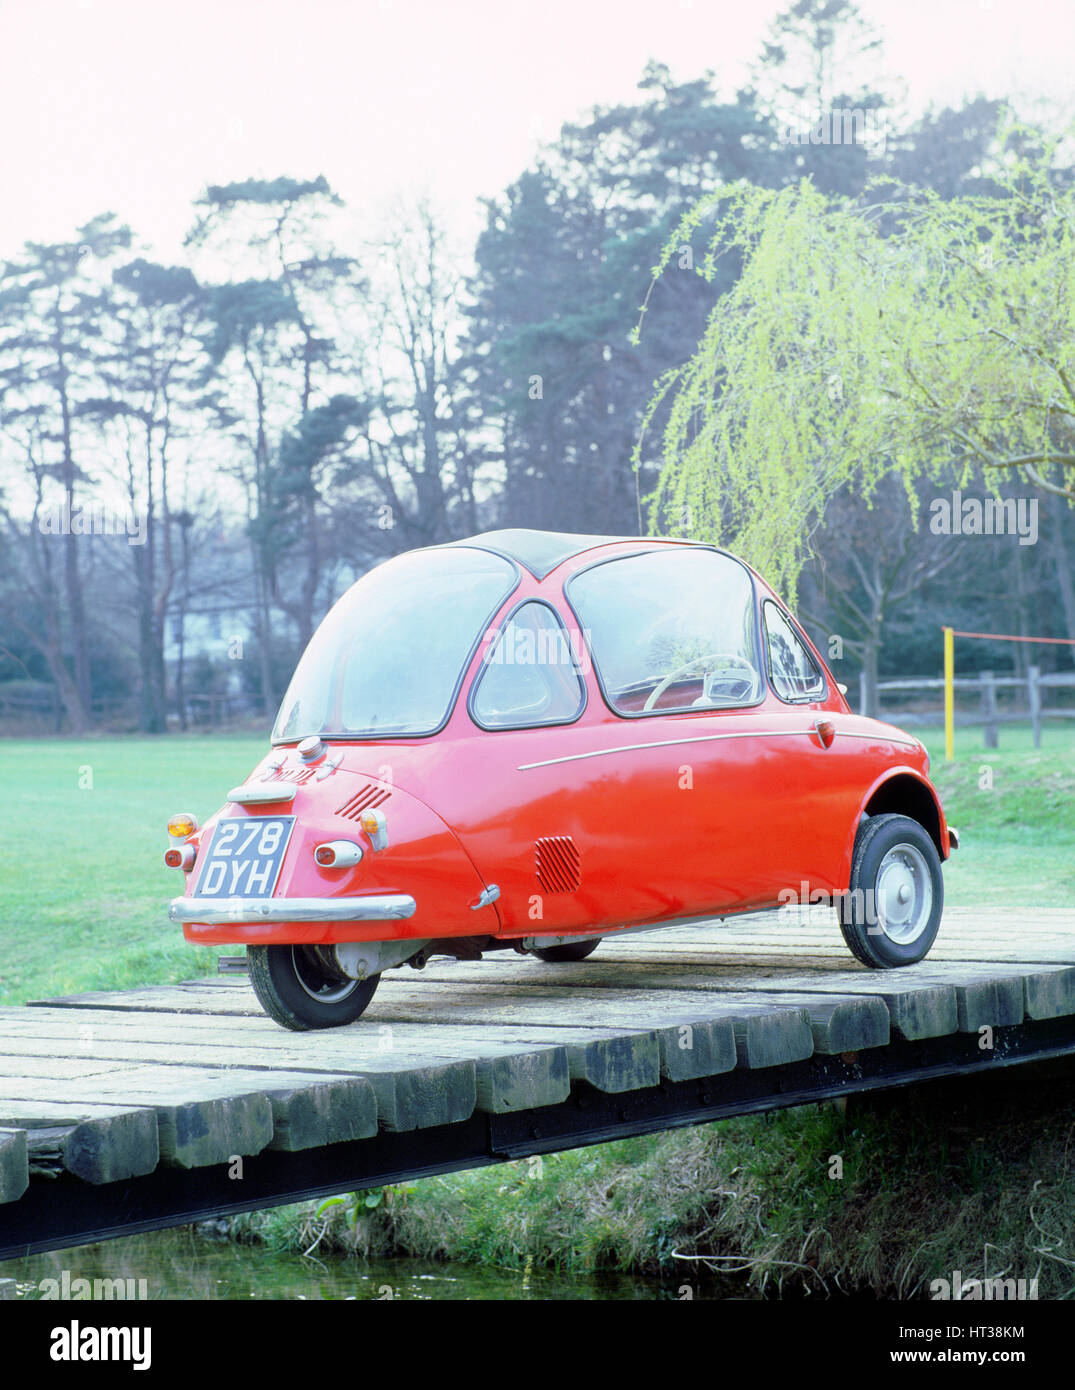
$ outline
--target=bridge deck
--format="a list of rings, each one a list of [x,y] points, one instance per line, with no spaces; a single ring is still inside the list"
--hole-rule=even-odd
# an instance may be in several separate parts
[[[244,977],[63,998],[0,1011],[0,1256],[424,1173],[475,1165],[631,1133],[1075,1052],[1075,910],[949,910],[930,959],[899,971],[869,972],[850,957],[833,922],[765,914],[608,940],[584,963],[551,965],[499,951],[474,964],[435,959],[423,972],[389,971],[364,1019],[349,1028],[309,1034],[289,1034],[263,1016]]]

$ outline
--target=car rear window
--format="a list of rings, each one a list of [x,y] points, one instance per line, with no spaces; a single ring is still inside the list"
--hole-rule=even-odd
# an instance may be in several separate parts
[[[316,734],[341,737],[367,737],[428,734],[437,730],[447,719],[464,672],[489,623],[516,583],[517,571],[509,561],[488,551],[453,546],[406,553],[375,567],[347,590],[324,619],[300,660],[279,711],[273,734],[275,742],[288,742]]]

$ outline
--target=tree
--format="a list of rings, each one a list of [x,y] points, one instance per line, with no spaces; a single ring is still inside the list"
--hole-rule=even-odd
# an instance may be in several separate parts
[[[254,179],[209,188],[198,203],[202,211],[188,237],[188,245],[214,258],[231,257],[261,272],[254,277],[210,285],[207,346],[215,378],[215,409],[219,424],[243,446],[232,467],[245,492],[254,569],[256,646],[261,667],[261,691],[265,715],[270,714],[276,699],[273,676],[273,608],[281,608],[293,619],[301,643],[313,630],[325,565],[317,518],[326,457],[341,441],[328,438],[348,414],[359,419],[358,404],[332,389],[337,349],[327,325],[343,298],[355,295],[360,285],[354,259],[337,254],[325,232],[325,221],[340,202],[323,177],[312,180]],[[290,581],[298,568],[303,576],[296,586]]]
[[[566,512],[580,530],[633,532],[639,527],[635,480],[628,465],[640,411],[654,379],[677,357],[682,332],[699,332],[719,285],[705,285],[692,275],[669,276],[657,287],[649,307],[655,327],[639,350],[629,345],[629,334],[660,248],[684,208],[715,180],[748,177],[775,182],[781,166],[773,131],[757,114],[748,96],[725,103],[714,94],[711,78],[676,85],[665,68],[651,63],[643,77],[638,102],[595,110],[586,122],[565,125],[557,142],[499,197],[487,202],[487,219],[476,249],[477,271],[472,283],[470,350],[477,392],[499,427],[505,477],[502,517],[506,523],[561,528]],[[693,265],[690,243],[679,246],[677,264]]]
[[[158,733],[166,730],[166,690],[164,648],[165,616],[179,567],[173,523],[170,475],[176,465],[172,455],[185,427],[190,432],[197,393],[196,375],[201,357],[197,334],[205,301],[193,274],[184,267],[164,267],[139,258],[113,271],[113,308],[108,329],[109,348],[102,351],[99,373],[105,395],[81,403],[78,417],[96,426],[100,445],[111,446],[113,473],[133,516],[140,518],[142,543],[125,547],[133,570],[136,646],[139,674],[139,727],[143,732]]]
[[[697,533],[732,545],[774,576],[790,597],[827,497],[851,484],[867,499],[889,473],[902,478],[913,508],[917,481],[983,473],[993,481],[1020,476],[1041,490],[1075,499],[1075,198],[1052,145],[1033,161],[1021,156],[995,172],[997,193],[944,201],[929,191],[882,203],[826,197],[807,183],[774,192],[749,188],[722,189],[695,207],[664,252],[666,266],[679,239],[712,218],[711,257],[699,267],[705,276],[730,246],[743,258],[743,274],[715,306],[693,357],[665,377],[650,407],[669,410],[661,439],[662,475],[654,499],[653,523],[680,530],[686,514]],[[650,446],[644,431],[635,460]]]
[[[493,487],[490,436],[479,401],[474,399],[468,367],[460,347],[462,274],[433,206],[423,201],[393,209],[392,230],[367,248],[367,259],[372,268],[368,295],[351,337],[349,366],[364,409],[355,475],[355,538],[367,562],[372,554],[447,541],[479,529],[483,498]]]
[[[829,636],[837,636],[839,655],[858,658],[863,676],[863,713],[876,717],[878,711],[878,680],[881,651],[891,624],[912,597],[917,599],[938,577],[969,557],[953,537],[936,535],[915,522],[902,480],[892,476],[880,480],[868,504],[850,487],[844,487],[831,498],[825,509],[819,546],[806,577],[809,581],[799,615],[813,626],[823,626]]]
[[[796,0],[772,22],[753,73],[758,102],[786,141],[792,165],[786,177],[808,177],[825,192],[854,193],[861,189],[888,152],[889,127],[896,124],[901,93],[886,69],[882,36],[851,0]]]
[[[39,526],[39,535],[59,544],[63,560],[61,581],[35,538],[27,537],[23,552],[34,576],[45,615],[45,631],[36,639],[56,679],[72,731],[81,731],[93,720],[89,636],[79,549],[81,537],[71,524],[82,491],[92,479],[79,454],[78,414],[81,402],[99,393],[99,356],[111,300],[105,271],[113,256],[130,245],[131,232],[106,213],[79,228],[74,241],[49,244],[27,243],[20,257],[0,267],[0,399],[4,433],[24,463],[32,489],[34,515],[30,524]],[[70,679],[60,673],[60,649],[70,651]],[[14,624],[22,626],[17,592],[8,610]],[[53,502],[61,505],[62,524],[50,530]],[[16,526],[14,513],[7,513],[8,529]],[[62,587],[62,610],[56,605]]]

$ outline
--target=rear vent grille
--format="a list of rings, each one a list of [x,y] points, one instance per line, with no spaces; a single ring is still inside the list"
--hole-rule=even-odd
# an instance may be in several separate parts
[[[337,810],[336,814],[347,819],[357,820],[362,811],[379,806],[389,799],[391,791],[373,784],[367,784]]]
[[[537,880],[544,890],[550,893],[563,893],[575,891],[580,886],[580,858],[578,849],[572,837],[558,836],[537,839],[535,846],[535,861]]]

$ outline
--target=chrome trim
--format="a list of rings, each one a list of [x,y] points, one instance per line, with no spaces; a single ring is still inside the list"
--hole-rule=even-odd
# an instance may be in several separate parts
[[[300,758],[304,763],[309,764],[316,762],[325,752],[325,747],[319,735],[314,734],[303,739],[297,744],[297,751]]]
[[[958,850],[960,846],[960,835],[958,830],[952,826],[948,826],[948,835],[951,848]]]
[[[294,785],[285,785],[277,783],[263,784],[255,786],[246,785],[231,789],[226,796],[227,802],[243,805],[257,805],[290,802],[294,799],[296,789]]]
[[[381,894],[360,897],[320,898],[231,898],[223,899],[182,897],[171,900],[168,915],[172,922],[210,925],[310,922],[391,921],[411,918],[416,910],[415,898],[404,894]]]
[[[817,732],[813,726],[805,729],[783,730],[764,729],[688,737],[612,747],[517,766],[517,770],[521,771],[623,752],[696,743],[746,738],[781,737],[809,737]],[[845,730],[835,724],[836,733],[842,738],[857,738],[890,743],[913,748],[919,748],[918,740],[895,738],[887,735]]]
[[[187,874],[191,871],[196,861],[197,853],[194,846],[188,842],[180,845],[169,846],[165,853],[165,861],[166,867],[177,867]],[[167,863],[167,855],[174,850],[178,850],[181,856],[180,864],[174,866]]]
[[[476,901],[469,904],[471,910],[478,910],[483,907],[490,905],[498,900],[500,896],[500,890],[498,885],[493,884],[484,888]]]
[[[360,863],[364,855],[362,847],[352,841],[342,839],[319,843],[312,852],[315,862],[319,868],[333,870],[353,867]],[[335,857],[333,863],[326,865],[321,863],[317,858],[318,851],[326,848],[332,850]]]

